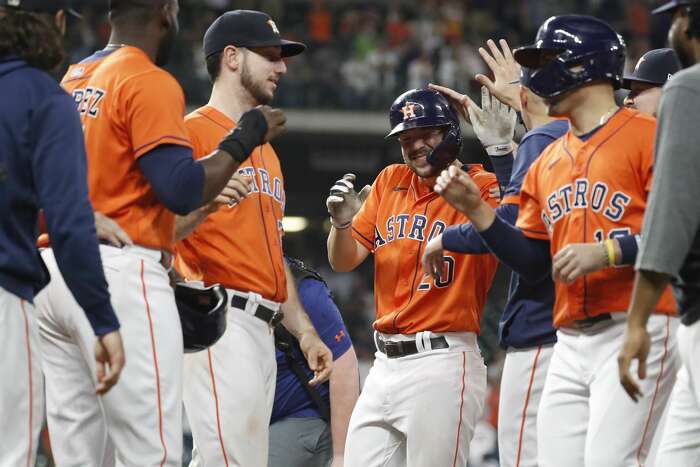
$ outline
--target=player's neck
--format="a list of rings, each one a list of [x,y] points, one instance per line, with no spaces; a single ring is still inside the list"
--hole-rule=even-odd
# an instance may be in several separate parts
[[[610,85],[594,85],[588,88],[581,89],[571,106],[571,110],[567,116],[569,118],[572,131],[576,135],[583,135],[589,133],[597,127],[607,122],[612,116],[617,108],[613,90]]]
[[[108,42],[108,46],[112,46],[116,47],[123,46],[131,46],[142,50],[149,58],[153,62],[155,62],[158,51],[158,43],[142,35],[125,32],[121,32],[113,29]]]
[[[239,121],[242,114],[258,104],[254,102],[244,93],[236,92],[233,87],[217,80],[213,87],[208,105],[219,111],[235,122]]]

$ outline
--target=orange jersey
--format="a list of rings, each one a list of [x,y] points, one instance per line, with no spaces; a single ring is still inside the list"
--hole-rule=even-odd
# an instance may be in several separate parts
[[[138,158],[160,145],[169,144],[191,147],[184,123],[184,95],[177,81],[168,73],[154,64],[142,50],[127,46],[111,52],[100,52],[80,63],[70,66],[61,84],[75,99],[83,123],[87,151],[89,195],[95,210],[104,214],[118,223],[138,246],[172,251],[174,246],[174,214],[161,204],[138,166]]]
[[[531,166],[523,183],[517,225],[527,237],[550,241],[552,257],[569,243],[590,243],[640,232],[652,178],[653,154],[656,120],[633,110],[621,109],[587,141],[582,141],[569,130],[564,136],[550,145]],[[627,309],[633,285],[634,271],[631,266],[605,269],[582,277],[571,284],[557,282],[553,324],[558,327],[574,321],[610,312],[621,312]],[[668,288],[657,306],[657,313],[675,313],[675,303]]]
[[[424,247],[427,242],[444,231],[448,225],[468,223],[468,219],[427,186],[404,163],[386,167],[374,181],[371,192],[352,224],[353,237],[375,254],[375,302],[377,318],[373,327],[380,332],[410,334],[429,330],[435,332],[479,332],[482,312],[488,291],[497,268],[497,260],[491,255],[467,255],[451,253],[445,256],[443,274],[439,281],[423,275],[421,260]],[[482,197],[495,206],[497,200],[492,194],[498,187],[496,177],[479,166],[471,166],[468,172],[481,189]]]
[[[282,221],[285,203],[284,181],[278,157],[269,143],[256,148],[238,169],[239,173],[250,175],[254,180],[254,190],[240,203],[232,208],[224,207],[213,213],[188,236],[177,244],[177,267],[186,277],[203,280],[207,283],[219,283],[228,288],[258,293],[267,299],[279,302],[286,302],[287,294],[285,268],[282,249]],[[201,158],[212,153],[226,134],[235,127],[235,123],[216,109],[206,106],[195,111],[186,117],[186,125],[193,143],[195,158]]]

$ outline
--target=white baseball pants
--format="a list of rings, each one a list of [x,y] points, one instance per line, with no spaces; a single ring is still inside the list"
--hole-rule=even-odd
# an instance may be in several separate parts
[[[537,414],[553,350],[553,343],[526,349],[508,348],[501,378],[498,417],[498,440],[500,467],[537,467]]]
[[[644,464],[656,428],[670,394],[679,364],[679,359],[675,335],[680,319],[663,315],[651,315],[648,328],[652,343],[647,362],[647,378],[639,383],[644,397],[636,404],[620,386],[617,358],[623,341],[626,313],[615,313],[612,320],[596,326],[589,331],[574,330],[569,328],[559,329],[538,413],[538,467],[638,467]],[[631,373],[636,374],[636,364]]]
[[[664,466],[695,466],[700,465],[700,371],[698,359],[700,348],[700,321],[688,326],[681,325],[678,330],[678,345],[682,363],[676,384],[673,390],[669,404],[669,411],[657,458],[654,465],[659,467]]]
[[[207,350],[185,355],[184,399],[186,412],[192,431],[195,447],[190,467],[267,467],[269,444],[269,425],[274,399],[277,372],[273,331],[267,323],[253,316],[259,303],[273,309],[279,308],[279,304],[262,298],[258,295],[250,292],[245,310],[230,307],[227,316],[227,329],[218,342]],[[229,290],[229,300],[233,293],[242,293]]]
[[[39,338],[34,306],[0,287],[0,353],[2,360],[0,367],[0,417],[3,427],[0,437],[0,467],[34,467],[39,436],[43,422],[44,402],[43,376],[41,372],[41,356],[39,348]]]
[[[444,333],[431,336],[446,336],[450,349],[428,350],[410,356],[391,359],[379,351],[351,416],[345,448],[345,467],[371,467],[400,466],[416,467],[435,466],[466,466],[470,442],[484,406],[486,389],[486,369],[473,333]],[[415,339],[422,349],[421,336],[430,337],[431,332],[411,336],[397,335],[382,335],[385,340],[400,340]]]
[[[40,312],[40,331],[46,381],[48,424],[53,453],[58,466],[180,466],[182,461],[182,363],[183,347],[180,323],[172,289],[166,271],[159,262],[160,252],[139,247],[118,248],[107,246],[99,246],[114,309],[120,322],[126,363],[118,383],[103,397],[95,396],[95,374],[94,345],[96,339],[83,311],[74,299],[61,276],[51,249],[43,250],[42,255],[52,276],[51,284],[37,297],[37,307]]]

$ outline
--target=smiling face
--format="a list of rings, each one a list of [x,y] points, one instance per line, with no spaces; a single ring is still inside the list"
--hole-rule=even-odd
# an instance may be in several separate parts
[[[415,128],[404,131],[399,134],[398,139],[401,146],[402,153],[405,164],[418,176],[424,178],[432,177],[437,175],[438,170],[427,161],[427,157],[440,143],[444,138],[445,127],[434,127]]]
[[[280,47],[263,47],[259,48],[250,48],[245,51],[241,67],[241,84],[256,102],[263,105],[269,104],[272,100],[280,79],[287,71],[286,65],[282,58]]]
[[[662,87],[655,84],[636,82],[632,82],[630,92],[624,101],[624,105],[628,107],[637,109],[641,112],[655,117],[657,111],[662,92]]]

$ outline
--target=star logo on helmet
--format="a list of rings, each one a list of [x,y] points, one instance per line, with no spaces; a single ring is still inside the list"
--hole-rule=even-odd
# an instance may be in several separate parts
[[[423,108],[421,104],[417,103],[410,102],[406,102],[403,108],[400,110],[403,115],[403,120],[405,121],[416,117],[422,115]]]
[[[642,64],[642,63],[646,61],[646,59],[643,55],[639,60],[635,67],[634,71],[637,71],[640,67]]]
[[[270,20],[267,21],[268,25],[270,26],[274,33],[279,35],[280,33],[274,21],[270,19]]]

